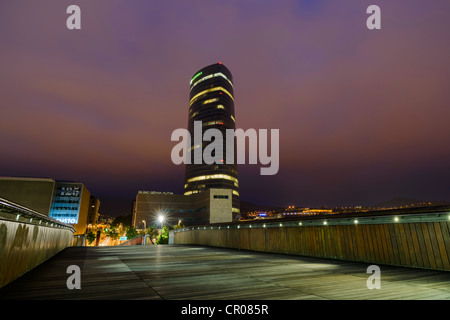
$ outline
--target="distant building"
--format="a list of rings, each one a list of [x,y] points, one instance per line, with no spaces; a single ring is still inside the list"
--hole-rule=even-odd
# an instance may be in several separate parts
[[[283,216],[300,215],[316,215],[329,214],[333,214],[333,210],[331,209],[326,209],[306,208],[293,208],[286,209],[286,212],[283,212]]]
[[[100,200],[97,198],[91,195],[90,199],[88,213],[87,221],[87,225],[88,229],[95,230],[98,223],[99,217]]]
[[[157,217],[163,216],[165,225],[174,225],[178,224],[187,226],[229,222],[233,221],[232,212],[232,190],[211,188],[200,193],[189,195],[179,195],[168,192],[140,191],[137,194],[133,212],[132,224],[138,229],[148,228],[150,226],[161,227]]]
[[[72,225],[75,229],[75,235],[85,234],[89,206],[90,194],[86,187],[81,183],[61,181],[56,181],[50,178],[29,178],[7,177],[0,177],[0,196],[20,204],[64,223]]]

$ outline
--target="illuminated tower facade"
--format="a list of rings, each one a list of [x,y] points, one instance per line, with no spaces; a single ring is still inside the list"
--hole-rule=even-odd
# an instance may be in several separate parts
[[[219,164],[206,164],[203,158],[201,164],[195,164],[194,157],[199,152],[194,149],[201,148],[201,153],[212,142],[206,141],[195,142],[192,138],[189,156],[191,160],[190,164],[186,164],[184,194],[189,195],[211,188],[223,188],[232,190],[232,209],[234,218],[238,218],[240,213],[239,196],[239,189],[236,159],[236,147],[234,147],[234,164],[230,164],[226,163],[226,158],[227,152],[225,140],[226,140],[226,129],[235,129],[234,94],[232,73],[221,63],[217,63],[206,67],[196,72],[193,76],[190,82],[189,114],[188,123],[188,127],[191,137],[194,137],[194,121],[202,121],[202,136],[205,131],[209,129],[217,129],[222,133],[223,141],[223,158]]]

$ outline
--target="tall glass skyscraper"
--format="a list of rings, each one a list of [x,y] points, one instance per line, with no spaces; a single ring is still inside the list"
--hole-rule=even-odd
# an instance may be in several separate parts
[[[232,73],[221,63],[217,63],[206,67],[196,72],[193,76],[190,82],[190,93],[188,127],[191,137],[194,137],[194,121],[202,121],[202,136],[205,131],[212,128],[217,129],[222,133],[223,141],[223,150],[221,164],[206,164],[203,159],[201,164],[194,164],[195,149],[200,148],[203,155],[204,148],[212,142],[206,141],[196,141],[192,138],[189,156],[191,160],[190,164],[186,164],[184,194],[187,195],[197,193],[210,188],[224,188],[232,190],[232,205],[233,217],[236,218],[240,215],[239,194],[239,189],[236,158],[236,147],[234,147],[234,164],[230,164],[226,163],[226,129],[235,129],[234,96]]]

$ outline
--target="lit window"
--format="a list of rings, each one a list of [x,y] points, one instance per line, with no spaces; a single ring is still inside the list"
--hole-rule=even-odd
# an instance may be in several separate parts
[[[222,105],[217,105],[217,109],[224,109],[226,108]]]
[[[194,77],[191,81],[191,90],[196,85],[202,82],[203,81],[210,79],[214,77],[218,77],[218,76],[222,77],[228,81],[233,88],[233,85],[231,81],[222,73],[217,73],[206,76],[200,79],[193,84],[192,83],[200,74],[201,76],[201,72],[195,76]]]
[[[235,186],[238,182],[238,181],[236,178],[229,175],[223,174],[215,174],[211,175],[208,175],[195,177],[190,179],[187,181],[188,183],[196,181],[206,180],[211,179],[223,179],[233,181],[235,182]]]
[[[208,89],[201,92],[197,94],[193,97],[191,98],[189,106],[190,106],[201,96],[207,93],[215,91],[222,91],[229,95],[232,100],[234,101],[234,99],[230,92],[229,92],[225,89],[222,87],[216,87],[214,88]]]
[[[212,99],[205,100],[202,104],[204,104],[202,105],[207,104],[218,101],[220,99],[216,98],[214,98]]]
[[[231,115],[231,119],[232,119],[234,123],[235,121],[235,117],[234,119],[233,115]]]
[[[223,125],[223,121],[219,120],[214,120],[216,121],[203,122],[202,125],[203,127],[208,126],[219,124],[217,125]]]
[[[189,117],[192,118],[198,114],[199,112],[198,111],[194,113]]]
[[[184,192],[184,195],[189,195],[199,193],[199,191],[197,190],[193,190],[195,191],[188,191]]]

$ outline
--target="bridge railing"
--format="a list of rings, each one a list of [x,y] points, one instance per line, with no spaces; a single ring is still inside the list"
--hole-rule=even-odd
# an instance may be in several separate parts
[[[150,236],[146,235],[139,235],[127,241],[120,244],[121,246],[132,245],[152,245]]]
[[[73,237],[75,231],[73,227],[58,221],[40,213],[3,198],[0,198],[0,288],[38,265],[63,249],[72,245]]]
[[[346,215],[327,215],[296,218],[250,221],[203,226],[190,227],[174,231],[174,244],[194,244],[298,255],[382,264],[450,271],[450,210],[445,209],[435,212],[422,212],[411,214],[396,212],[387,214],[365,215],[350,214]]]

